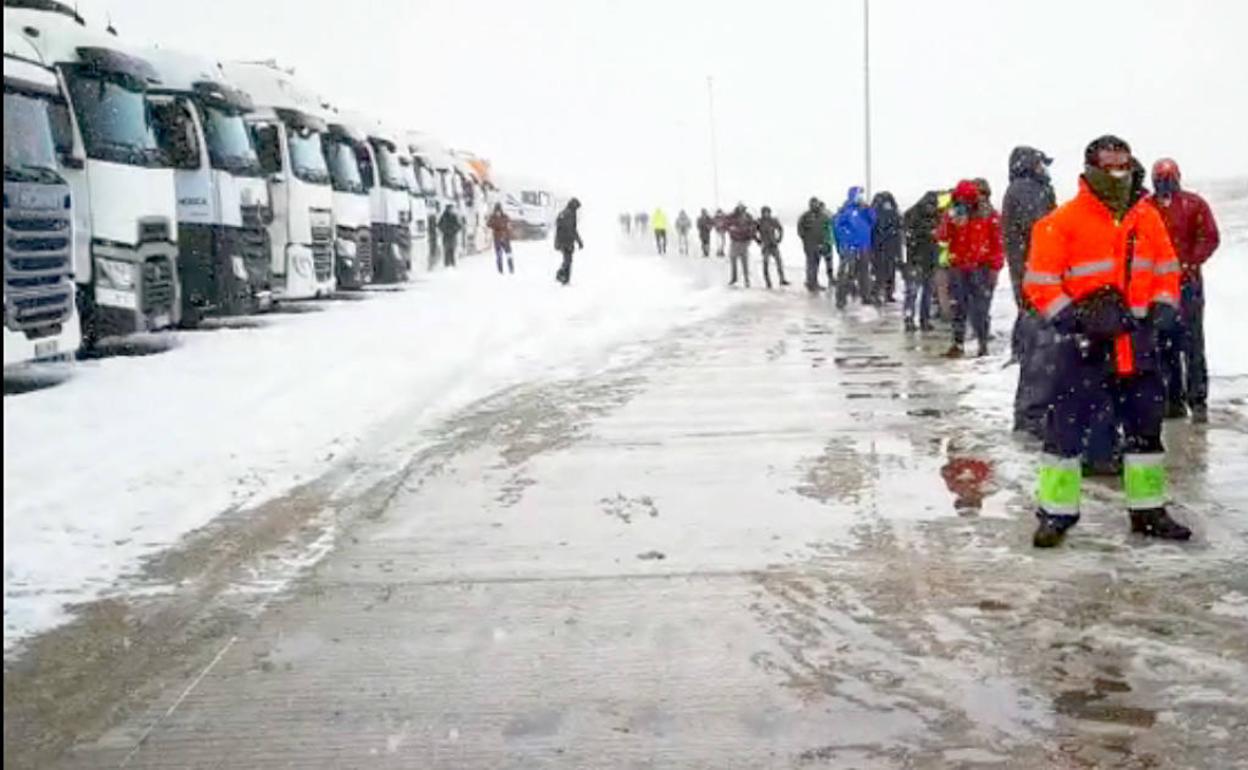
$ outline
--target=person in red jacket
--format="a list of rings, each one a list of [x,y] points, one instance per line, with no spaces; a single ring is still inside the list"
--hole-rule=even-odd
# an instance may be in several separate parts
[[[964,180],[954,188],[952,209],[942,218],[936,240],[949,243],[950,264],[949,269],[950,287],[954,302],[953,323],[953,343],[946,356],[952,358],[962,357],[968,318],[978,343],[978,356],[985,356],[988,352],[989,318],[990,301],[996,274],[1004,264],[1003,235],[1000,218],[976,181]]]
[[[1163,442],[1164,388],[1157,358],[1157,331],[1177,317],[1180,267],[1158,208],[1145,196],[1133,174],[1133,159],[1128,143],[1108,134],[1095,140],[1085,149],[1085,168],[1076,197],[1038,221],[1033,228],[1023,283],[1024,297],[1049,323],[1057,338],[1052,371],[1054,396],[1047,424],[1037,495],[1038,524],[1032,543],[1037,547],[1055,547],[1080,518],[1082,475],[1080,457],[1088,430],[1104,407],[1104,395],[1109,393],[1124,435],[1124,487],[1132,531],[1146,536],[1176,540],[1188,540],[1192,532],[1167,514],[1168,486]]]
[[[1208,378],[1203,328],[1204,298],[1202,267],[1218,247],[1220,240],[1217,224],[1207,202],[1195,193],[1182,189],[1180,169],[1174,160],[1167,158],[1156,161],[1151,171],[1155,194],[1153,200],[1161,214],[1182,268],[1179,321],[1173,328],[1161,330],[1163,369],[1167,392],[1167,417],[1184,417],[1190,405],[1193,423],[1207,423]]]

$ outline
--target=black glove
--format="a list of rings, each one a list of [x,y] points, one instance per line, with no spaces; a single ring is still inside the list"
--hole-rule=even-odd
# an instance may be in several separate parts
[[[1074,306],[1070,305],[1065,308],[1054,317],[1051,322],[1052,326],[1061,334],[1066,335],[1073,335],[1079,332],[1079,320]]]
[[[1121,292],[1114,287],[1104,287],[1076,303],[1075,310],[1078,331],[1095,341],[1111,340],[1122,334],[1132,331],[1135,325]]]
[[[1165,334],[1173,333],[1180,326],[1180,320],[1178,312],[1174,306],[1164,303],[1153,303],[1150,308],[1148,318],[1149,323],[1159,332]]]

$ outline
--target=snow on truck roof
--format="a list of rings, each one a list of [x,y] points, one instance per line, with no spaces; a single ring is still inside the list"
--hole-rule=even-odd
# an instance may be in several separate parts
[[[230,83],[220,63],[202,56],[160,47],[154,47],[144,52],[144,56],[157,71],[160,83],[154,90],[163,92],[192,93],[211,103],[216,103],[242,111],[249,111],[255,107],[250,95]]]
[[[226,78],[249,96],[258,110],[284,111],[297,114],[306,120],[319,123],[328,116],[323,99],[297,79],[292,70],[282,69],[273,60],[261,62],[225,62],[221,65]]]
[[[54,94],[59,92],[58,81],[53,71],[44,65],[38,51],[29,41],[6,26],[4,30],[4,56],[3,73],[6,81]]]
[[[79,18],[51,8],[56,3],[40,3],[36,2],[12,4],[6,0],[4,11],[4,26],[6,31],[15,30],[38,52],[40,60],[49,65],[56,64],[80,65],[104,73],[126,77],[137,84],[146,85],[158,82],[157,72],[132,46],[114,35],[88,26]]]

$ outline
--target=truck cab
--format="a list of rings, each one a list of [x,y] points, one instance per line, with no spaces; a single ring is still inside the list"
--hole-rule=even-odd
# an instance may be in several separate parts
[[[268,308],[272,298],[272,277],[268,226],[273,221],[267,185],[245,116],[254,109],[251,98],[228,82],[220,65],[195,56],[165,49],[152,49],[144,54],[156,69],[160,83],[146,92],[156,118],[158,137],[175,176],[183,326],[193,326],[206,316],[243,315]]]
[[[405,134],[405,141],[411,163],[411,168],[415,183],[410,192],[422,202],[420,209],[414,208],[414,215],[417,210],[422,211],[425,218],[426,245],[428,252],[428,269],[432,270],[440,263],[439,244],[440,234],[437,227],[437,220],[441,213],[443,204],[439,176],[431,161],[429,153],[425,146],[428,137],[418,132],[410,131]]]
[[[374,277],[374,257],[370,192],[372,162],[370,157],[366,135],[332,112],[327,115],[327,130],[324,140],[324,151],[333,189],[333,208],[335,224],[335,244],[338,286],[343,288],[358,289],[372,282]]]
[[[553,226],[556,211],[554,194],[543,184],[535,180],[518,177],[507,177],[500,180],[500,193],[505,211],[510,219],[513,238],[521,240],[547,239]]]
[[[80,329],[75,305],[73,203],[70,186],[59,170],[51,116],[53,109],[66,109],[56,72],[40,62],[37,50],[6,26],[4,33],[4,151],[5,161],[3,217],[4,239],[4,313],[3,344],[5,368],[27,362],[71,357],[80,346]]]
[[[407,280],[411,263],[411,209],[406,175],[402,166],[398,137],[386,130],[378,121],[357,113],[343,115],[343,120],[366,139],[369,177],[364,180],[369,189],[373,244],[374,283],[399,283]]]
[[[74,278],[84,346],[90,346],[102,336],[165,328],[178,322],[181,310],[177,263],[175,183],[156,136],[156,126],[144,93],[159,80],[153,67],[112,35],[89,29],[73,10],[57,2],[8,2],[4,10],[4,29],[15,31],[36,50],[42,63],[55,69],[66,104],[53,103],[51,113],[60,172],[69,184],[74,205]]]
[[[227,62],[223,66],[225,76],[252,99],[255,109],[245,115],[266,181],[273,215],[269,228],[273,294],[275,301],[302,299],[331,295],[336,288],[333,193],[322,140],[327,129],[319,99],[296,80],[293,73],[270,62]]]
[[[424,256],[429,250],[430,228],[427,200],[418,175],[418,167],[416,159],[410,154],[410,150],[400,149],[400,161],[408,194],[408,229],[410,242],[409,257],[410,269],[415,270],[417,266],[424,264]]]

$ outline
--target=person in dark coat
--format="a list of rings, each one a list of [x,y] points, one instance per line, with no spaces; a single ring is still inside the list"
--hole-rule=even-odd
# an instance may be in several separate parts
[[[1010,183],[1003,200],[1002,220],[1006,255],[1018,313],[1011,340],[1012,357],[1020,363],[1020,376],[1015,398],[1014,429],[1042,438],[1045,430],[1045,418],[1052,400],[1052,382],[1043,373],[1051,367],[1055,341],[1037,312],[1026,301],[1022,291],[1022,283],[1034,224],[1056,208],[1055,194],[1047,170],[1053,160],[1039,150],[1026,146],[1019,146],[1012,151],[1009,160]]]
[[[738,264],[740,264],[745,288],[750,288],[749,255],[749,246],[757,237],[757,222],[749,213],[744,203],[742,203],[737,205],[733,212],[726,220],[726,227],[730,242],[730,258],[732,265],[732,272],[730,286],[736,286],[738,279]]]
[[[458,236],[463,229],[463,222],[454,209],[453,205],[448,204],[444,209],[442,214],[438,221],[438,229],[442,236],[445,267],[454,267],[456,263],[456,246],[459,240]]]
[[[583,242],[579,233],[577,221],[577,213],[581,205],[579,199],[572,197],[557,218],[556,222],[554,243],[556,250],[562,253],[563,261],[556,275],[556,280],[565,286],[570,283],[572,270],[572,258],[576,249],[583,249]]]
[[[934,236],[940,221],[940,214],[937,191],[930,191],[905,212],[903,220],[905,235],[905,258],[903,270],[905,290],[903,310],[905,331],[932,331],[931,314],[934,289],[933,278],[939,259],[939,247]]]
[[[827,260],[827,279],[830,287],[834,282],[834,272],[827,234],[828,214],[824,205],[817,197],[811,197],[808,208],[799,218],[797,225],[798,236],[801,240],[806,259],[806,289],[812,293],[824,290],[818,281],[818,273],[821,260]]]
[[[689,256],[689,232],[692,227],[692,221],[687,212],[683,208],[679,213],[676,219],[675,225],[678,237],[678,245],[679,251],[682,256]]]
[[[765,206],[761,210],[760,218],[757,223],[757,240],[760,245],[765,283],[768,289],[772,289],[772,283],[770,275],[770,263],[774,259],[780,286],[788,286],[789,282],[785,278],[779,247],[784,237],[784,229],[779,220],[772,215],[771,207]]]
[[[713,218],[704,207],[696,221],[696,222],[702,253],[704,258],[708,258],[710,254],[711,234],[714,228],[715,223]]]
[[[903,230],[901,215],[895,197],[889,192],[885,191],[873,196],[872,207],[876,218],[873,235],[872,266],[874,276],[873,285],[874,299],[876,303],[895,302],[895,275],[902,258]]]

